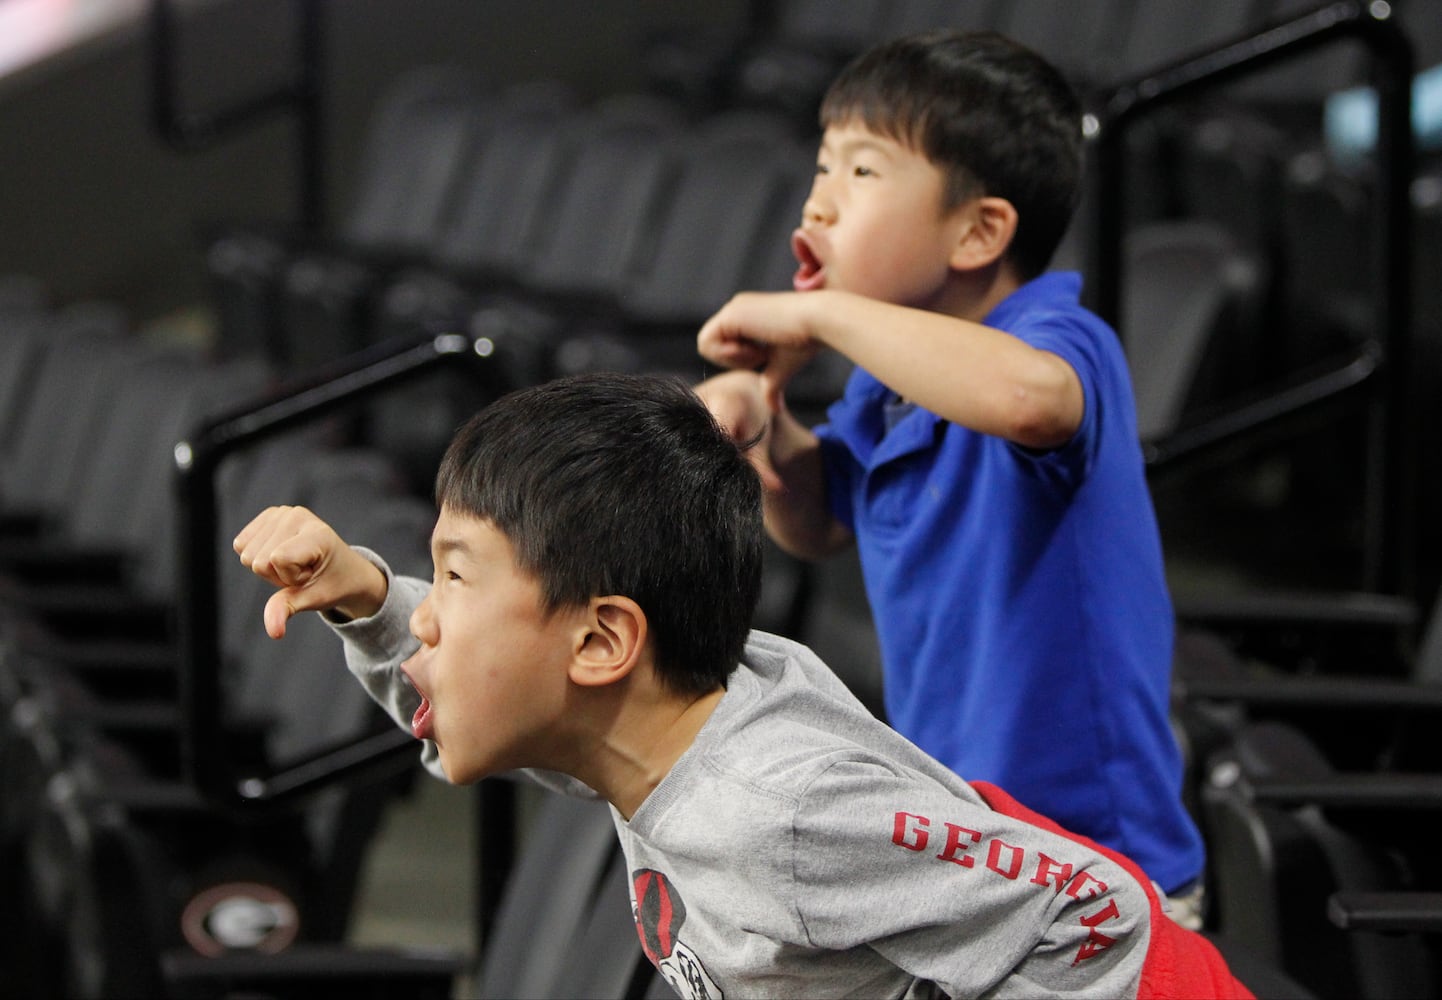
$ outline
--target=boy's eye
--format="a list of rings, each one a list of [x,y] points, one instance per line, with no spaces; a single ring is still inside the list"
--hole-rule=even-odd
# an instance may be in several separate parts
[[[829,174],[829,168],[825,164],[817,163],[815,171],[817,175]]]
[[[854,176],[863,177],[874,176],[874,171],[870,167],[859,165],[853,169]]]

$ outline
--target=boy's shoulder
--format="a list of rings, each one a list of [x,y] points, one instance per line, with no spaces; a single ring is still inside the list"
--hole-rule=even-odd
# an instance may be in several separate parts
[[[818,779],[839,767],[881,774],[926,773],[928,782],[942,775],[964,791],[966,785],[874,716],[816,654],[804,645],[764,632],[752,632],[741,664],[732,676],[727,692],[697,746],[710,768],[778,797],[797,800],[811,793]]]

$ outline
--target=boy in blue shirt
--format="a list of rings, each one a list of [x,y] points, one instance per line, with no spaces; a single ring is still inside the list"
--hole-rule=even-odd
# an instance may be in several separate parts
[[[1147,488],[1126,361],[1113,330],[1079,304],[1080,276],[1044,271],[1075,207],[1081,172],[1081,108],[1065,79],[1036,54],[1000,36],[941,31],[895,40],[864,53],[836,79],[823,102],[817,175],[792,244],[799,263],[792,292],[738,294],[704,325],[697,340],[704,358],[734,370],[703,382],[696,390],[735,439],[748,442],[765,486],[766,528],[783,550],[815,560],[856,542],[882,650],[887,714],[898,731],[964,776],[998,783],[1030,807],[1132,858],[1174,899],[1174,918],[1196,927],[1204,846],[1181,798],[1182,763],[1168,716],[1173,620],[1156,521]],[[786,410],[784,388],[798,369],[825,347],[840,352],[858,366],[824,425],[810,431]]]

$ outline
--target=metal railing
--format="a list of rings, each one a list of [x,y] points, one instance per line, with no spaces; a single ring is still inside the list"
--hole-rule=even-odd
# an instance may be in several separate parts
[[[1361,399],[1369,422],[1363,585],[1384,593],[1402,593],[1411,581],[1412,484],[1415,474],[1410,400],[1411,236],[1409,193],[1414,167],[1411,123],[1412,48],[1385,0],[1347,0],[1326,5],[1265,30],[1110,88],[1096,105],[1088,127],[1094,165],[1090,255],[1091,305],[1127,339],[1120,313],[1125,283],[1123,244],[1128,183],[1125,141],[1130,128],[1154,113],[1342,41],[1360,42],[1369,57],[1379,110],[1371,257],[1366,262],[1373,291],[1367,342],[1341,364],[1314,374],[1148,446],[1148,463],[1153,469],[1198,457],[1250,435],[1265,435],[1344,397]]]
[[[411,735],[398,728],[363,736],[266,773],[244,772],[232,757],[227,740],[219,622],[221,545],[216,476],[225,457],[442,368],[461,368],[476,375],[489,390],[505,389],[491,360],[497,345],[487,336],[447,333],[418,342],[384,344],[359,354],[318,375],[314,381],[206,423],[175,447],[180,529],[180,611],[182,754],[187,779],[209,800],[223,807],[286,803],[389,764],[395,766],[400,757],[415,758],[416,744]]]

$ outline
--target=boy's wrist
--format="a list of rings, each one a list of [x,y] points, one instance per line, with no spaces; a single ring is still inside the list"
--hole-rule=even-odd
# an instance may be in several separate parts
[[[386,572],[360,552],[348,547],[346,557],[350,562],[346,570],[347,574],[354,574],[355,584],[350,590],[350,594],[332,606],[331,616],[338,621],[351,621],[373,617],[383,608],[389,591],[389,583]]]

